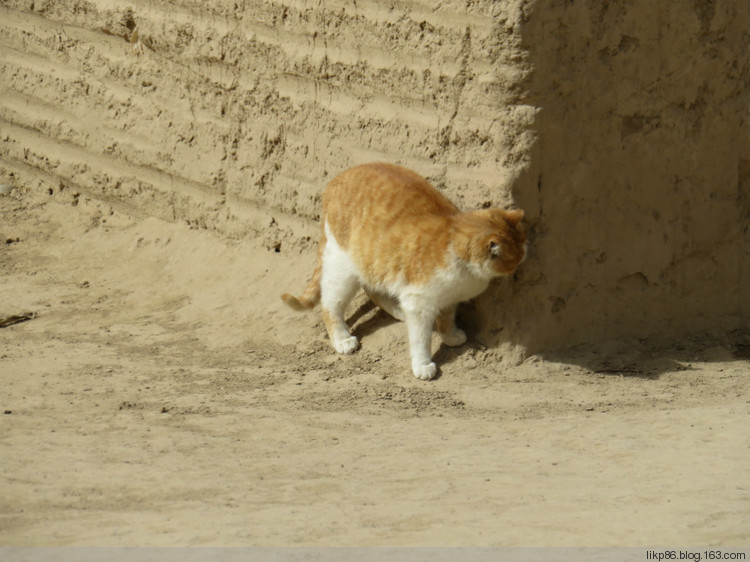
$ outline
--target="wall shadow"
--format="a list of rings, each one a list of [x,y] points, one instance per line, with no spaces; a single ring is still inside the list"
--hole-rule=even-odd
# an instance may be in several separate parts
[[[487,334],[498,333],[491,345],[509,342],[537,354],[615,339],[658,337],[675,340],[699,333],[750,329],[750,246],[746,230],[750,213],[743,169],[750,146],[746,109],[750,104],[750,55],[745,34],[750,22],[750,6],[740,3],[711,4],[711,9],[701,9],[701,3],[656,3],[645,0],[559,2],[540,0],[529,14],[521,33],[532,71],[524,102],[539,108],[534,126],[537,138],[527,170],[514,187],[514,201],[525,210],[534,235],[534,247],[512,284],[499,285],[478,300],[478,313]],[[568,353],[568,359],[585,363],[587,359]]]
[[[545,361],[580,366],[596,375],[652,380],[658,380],[663,374],[693,370],[693,363],[715,363],[750,362],[750,332],[738,330],[728,333],[694,335],[676,340],[660,338],[656,340],[620,339],[593,345],[573,347],[563,351],[540,353],[536,355]]]
[[[370,335],[379,330],[398,322],[397,320],[381,309],[374,303],[368,299],[364,303],[357,307],[347,321],[351,328],[352,334],[356,336],[360,341]]]

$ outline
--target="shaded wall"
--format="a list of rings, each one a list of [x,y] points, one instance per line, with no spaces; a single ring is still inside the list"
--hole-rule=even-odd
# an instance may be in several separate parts
[[[502,288],[501,296],[515,300],[500,324],[515,325],[509,337],[535,350],[617,336],[680,335],[693,331],[747,328],[750,317],[750,179],[748,166],[750,155],[750,5],[745,2],[652,2],[647,0],[603,2],[558,2],[539,0],[524,30],[524,44],[528,47],[534,72],[529,89],[529,102],[541,108],[535,127],[538,136],[527,178],[517,184],[516,197],[536,225],[535,255],[512,288]]]

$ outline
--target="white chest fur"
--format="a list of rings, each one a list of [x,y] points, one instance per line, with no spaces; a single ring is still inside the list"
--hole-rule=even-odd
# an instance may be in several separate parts
[[[491,276],[480,267],[460,260],[451,252],[448,267],[436,271],[434,276],[426,286],[419,288],[412,288],[424,293],[428,299],[433,301],[438,309],[472,299],[484,291],[488,286]]]

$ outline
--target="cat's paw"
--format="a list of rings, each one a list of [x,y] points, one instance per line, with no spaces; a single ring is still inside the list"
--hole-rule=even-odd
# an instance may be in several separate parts
[[[427,364],[417,365],[413,366],[413,372],[416,378],[423,380],[430,380],[436,376],[437,370],[436,364],[433,362]]]
[[[467,337],[464,331],[456,327],[453,331],[447,334],[441,334],[442,341],[447,345],[451,347],[461,346],[466,343]]]
[[[348,337],[339,339],[333,343],[333,345],[336,351],[341,354],[350,354],[356,351],[359,345],[358,339],[354,336],[350,336]]]

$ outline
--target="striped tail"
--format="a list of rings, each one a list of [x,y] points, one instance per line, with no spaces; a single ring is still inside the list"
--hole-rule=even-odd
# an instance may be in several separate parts
[[[320,301],[321,293],[322,259],[326,242],[325,233],[324,231],[319,243],[319,247],[316,265],[311,278],[303,294],[299,298],[287,293],[281,296],[282,300],[292,309],[298,311],[302,311],[312,309]]]

